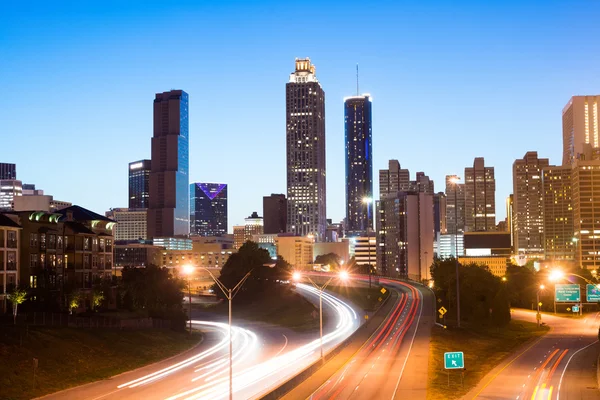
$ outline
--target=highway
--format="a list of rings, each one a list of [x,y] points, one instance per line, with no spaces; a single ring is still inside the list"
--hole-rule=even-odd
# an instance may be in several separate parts
[[[430,329],[434,323],[433,308],[433,296],[429,290],[419,285],[414,286],[401,282],[380,278],[379,283],[387,288],[399,292],[395,302],[389,315],[359,351],[340,369],[332,372],[332,376],[318,389],[312,394],[311,399],[402,399],[426,399],[426,392]],[[295,394],[291,393],[285,398],[293,398]]]
[[[228,398],[229,389],[228,362],[229,347],[228,325],[224,323],[193,320],[194,326],[205,331],[203,343],[192,351],[165,361],[101,381],[45,396],[44,399],[88,399],[92,400],[117,399],[166,399],[170,400],[217,399]],[[233,381],[234,399],[249,399],[257,397],[293,376],[319,358],[320,341],[316,335],[298,335],[291,340],[277,331],[255,332],[235,323],[235,313],[234,309],[233,352]],[[324,293],[323,304],[329,323],[324,328],[324,347],[327,351],[342,341],[358,328],[361,322],[355,308],[331,295]],[[312,301],[318,298],[318,293],[312,286],[297,284],[297,290]]]
[[[600,393],[597,388],[596,371],[595,365],[598,352],[597,334],[600,321],[600,313],[592,313],[580,319],[559,317],[543,314],[542,321],[551,327],[550,332],[536,341],[525,346],[486,376],[477,387],[463,398],[467,399],[500,399],[563,400],[600,399]],[[535,313],[527,310],[512,310],[512,318],[535,322]]]

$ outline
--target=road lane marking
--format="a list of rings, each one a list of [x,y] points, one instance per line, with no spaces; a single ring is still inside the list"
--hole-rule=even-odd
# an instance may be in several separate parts
[[[275,357],[277,356],[287,347],[288,343],[288,339],[286,335],[284,334],[281,335],[285,338],[285,344],[283,346],[275,356]]]
[[[573,353],[569,359],[568,360],[562,372],[559,382],[556,395],[557,395],[556,400],[559,400],[560,396],[560,392],[564,375],[566,371],[568,366],[575,355],[579,353],[581,351],[599,342],[597,340],[580,349]]]
[[[508,363],[492,376],[490,380],[476,393],[472,399],[476,399],[496,378],[501,372],[537,344],[543,339],[545,335],[542,335],[523,351],[516,356]],[[550,329],[547,333],[551,333],[553,329],[551,326]]]
[[[419,296],[420,304],[419,303],[420,309],[419,314],[411,342],[410,346],[405,359],[402,369],[392,396],[392,400],[393,400],[397,392],[399,385],[401,379],[408,359],[413,346],[415,337],[418,330],[418,328],[420,320],[422,314],[423,304],[423,297],[419,295],[417,296]],[[414,288],[415,292],[419,289]],[[413,319],[414,321],[414,316]]]

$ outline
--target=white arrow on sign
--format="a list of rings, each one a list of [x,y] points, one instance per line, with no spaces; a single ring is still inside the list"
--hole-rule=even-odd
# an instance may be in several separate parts
[[[457,366],[457,364],[455,360],[452,360],[451,364],[452,362],[452,366]]]

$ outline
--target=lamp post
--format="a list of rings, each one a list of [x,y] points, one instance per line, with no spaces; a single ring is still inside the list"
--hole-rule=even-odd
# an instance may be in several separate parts
[[[450,183],[454,184],[455,198],[454,208],[455,210],[455,262],[456,284],[457,306],[457,327],[460,328],[460,291],[459,274],[458,251],[458,210],[457,199],[458,183],[460,182],[460,178],[456,177],[450,178]]]
[[[372,272],[371,259],[371,250],[370,237],[370,233],[372,229],[372,225],[370,221],[370,209],[372,202],[372,198],[370,197],[366,197],[362,200],[365,205],[366,203],[367,211],[367,223],[368,225],[366,231],[367,235],[368,251],[368,265],[369,271],[368,269],[369,279],[369,288],[371,288],[371,276]]]
[[[541,284],[536,294],[537,306],[537,312],[536,319],[538,328],[540,325],[541,318],[540,309],[540,297],[539,299],[540,291],[541,291],[545,289],[545,285]]]
[[[232,368],[232,300],[236,295],[243,284],[251,274],[252,270],[247,273],[232,289],[229,289],[217,278],[206,268],[201,268],[207,271],[216,284],[223,293],[228,300],[229,306],[229,399],[232,400],[233,398],[233,394],[232,381],[233,377]],[[272,267],[276,264],[265,264],[264,266]]]
[[[192,332],[192,318],[191,314],[192,310],[191,293],[191,275],[192,275],[194,271],[194,267],[191,265],[187,264],[183,266],[183,271],[186,276],[187,276],[188,290],[189,306],[188,305],[189,323],[189,333],[191,336]]]
[[[322,294],[324,290],[334,278],[338,277],[341,281],[345,281],[349,278],[348,272],[342,270],[339,274],[331,276],[324,284],[320,286],[315,283],[309,276],[305,276],[311,284],[318,290],[319,294],[320,333],[320,356],[322,363],[324,363],[323,342],[323,325],[322,302]],[[294,281],[299,282],[303,276],[300,272],[297,271],[293,273],[292,277]]]

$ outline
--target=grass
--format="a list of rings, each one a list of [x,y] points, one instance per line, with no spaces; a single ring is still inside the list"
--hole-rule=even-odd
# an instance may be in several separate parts
[[[242,301],[234,299],[233,306],[233,318],[263,322],[288,328],[298,332],[303,332],[315,330],[319,328],[318,307],[316,307],[302,296],[292,291],[275,291],[271,294],[263,298],[252,301]],[[204,311],[216,313],[224,316],[228,315],[228,302],[223,302],[216,305],[203,305]],[[324,323],[326,318],[324,315]]]
[[[549,328],[545,326],[538,328],[535,323],[513,320],[505,327],[501,328],[472,325],[467,325],[460,329],[444,329],[435,325],[431,332],[428,379],[427,400],[448,400],[460,398],[479,383],[482,378],[518,347],[529,340],[540,336],[547,332]],[[461,386],[461,373],[457,371],[450,371],[450,387],[448,387],[448,373],[444,371],[443,352],[463,351],[465,355],[465,365],[464,380]]]
[[[371,288],[359,286],[329,286],[327,290],[335,293],[349,300],[366,311],[375,311],[389,294],[388,290],[381,294],[381,287],[374,285]]]
[[[0,398],[4,400],[28,399],[82,384],[110,377],[175,355],[197,344],[201,338],[200,334],[191,335],[181,332],[148,330],[138,331],[122,331],[116,330],[31,327],[27,331],[24,327],[3,326],[0,330]],[[38,359],[35,387],[33,385],[33,357]]]

